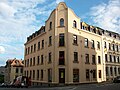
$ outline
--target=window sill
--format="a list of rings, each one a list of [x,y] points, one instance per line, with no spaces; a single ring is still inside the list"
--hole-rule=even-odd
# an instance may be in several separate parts
[[[51,28],[47,31],[51,31],[53,29]]]
[[[78,44],[77,43],[73,43],[73,45],[78,46]]]
[[[95,47],[92,47],[90,48],[95,50]]]
[[[64,28],[66,26],[58,26],[58,28]]]
[[[90,48],[87,46],[85,46],[85,48]]]
[[[89,62],[85,62],[85,64],[91,64]]]
[[[40,51],[40,49],[36,50],[39,51]]]
[[[49,61],[48,64],[51,64],[53,62]]]
[[[48,47],[52,46],[52,44],[49,44]]]
[[[71,27],[74,29],[78,30],[77,27]]]
[[[73,61],[73,63],[79,63],[79,61]]]
[[[96,65],[96,63],[92,63],[92,65]]]

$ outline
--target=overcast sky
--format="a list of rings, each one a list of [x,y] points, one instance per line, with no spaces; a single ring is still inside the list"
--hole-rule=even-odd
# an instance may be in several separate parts
[[[120,33],[120,0],[0,0],[0,66],[3,65],[5,65],[6,60],[9,59],[15,58],[20,59],[24,59],[24,44],[26,41],[27,36],[28,36],[39,29],[42,25],[45,25],[45,22],[49,16],[52,10],[56,8],[57,4],[62,1],[66,2],[67,6],[73,9],[76,14],[81,18],[81,20],[86,22],[89,24],[100,27],[104,29],[105,29],[119,33]]]

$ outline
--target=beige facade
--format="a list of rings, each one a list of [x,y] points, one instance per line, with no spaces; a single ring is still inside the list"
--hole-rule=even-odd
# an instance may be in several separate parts
[[[6,68],[5,71],[5,77],[4,81],[5,83],[9,83],[13,82],[13,80],[17,77],[21,75],[23,75],[23,69],[24,63],[23,65],[22,60],[14,59],[10,59],[8,60],[7,60],[5,68]]]
[[[105,70],[106,65],[103,56],[103,45],[102,47],[103,41],[103,30],[97,27],[92,26],[85,23],[86,22],[81,22],[80,18],[74,13],[74,11],[67,7],[65,3],[61,2],[56,8],[57,9],[53,10],[48,19],[45,23],[45,26],[43,26],[37,31],[31,35],[27,38],[27,42],[25,44],[25,52],[24,65],[25,63],[24,71],[24,75],[29,76],[30,76],[33,83],[39,85],[39,83],[45,83],[60,84],[58,83],[73,84],[86,83],[101,82],[106,81],[106,74]]]
[[[103,38],[102,42],[103,40],[103,52],[104,56],[103,54],[103,59],[105,62],[105,66],[106,70],[105,68],[106,76],[107,81],[108,80],[112,80],[114,77],[119,76],[120,76],[120,35],[116,33],[108,31],[104,31]]]

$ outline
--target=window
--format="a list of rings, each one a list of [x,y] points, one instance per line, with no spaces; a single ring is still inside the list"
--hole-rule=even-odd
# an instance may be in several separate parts
[[[116,45],[116,50],[118,53],[119,50],[118,45]]]
[[[35,70],[33,70],[33,81],[35,78]]]
[[[77,23],[74,19],[73,23],[73,27],[76,28],[77,28]]]
[[[89,64],[89,54],[86,54],[85,56],[86,62],[84,63]]]
[[[52,82],[52,69],[48,69],[48,82]]]
[[[25,55],[27,55],[27,47],[25,50]]]
[[[77,44],[77,35],[73,35],[73,44]]]
[[[85,38],[85,47],[88,47],[88,40],[89,39]]]
[[[92,48],[95,48],[94,41],[93,39],[92,42]]]
[[[78,52],[74,52],[74,62],[78,62]]]
[[[38,66],[40,62],[40,57],[38,55],[37,57],[37,62]]]
[[[100,43],[101,42],[97,41],[97,48],[100,49]]]
[[[99,72],[99,78],[101,78],[101,70],[99,70],[98,74]]]
[[[38,50],[40,50],[40,42],[38,42]]]
[[[111,77],[113,74],[113,70],[111,66],[110,69]]]
[[[36,50],[36,44],[34,44],[34,53]]]
[[[109,50],[111,50],[111,44],[109,42]]]
[[[106,67],[106,76],[108,76],[108,67]]]
[[[102,57],[98,56],[98,64],[101,64],[101,58]]]
[[[27,70],[27,76],[28,78],[28,74],[29,74]],[[30,73],[30,75],[31,75],[31,74]]]
[[[120,63],[119,56],[117,58],[118,63]]]
[[[116,57],[114,55],[114,61],[116,64]]]
[[[49,61],[47,62],[51,63],[51,51],[49,54]]]
[[[27,76],[26,73],[26,71],[24,71],[24,75]]]
[[[43,70],[41,70],[41,80],[43,80]]]
[[[115,77],[117,75],[117,71],[116,67],[114,67],[114,71]]]
[[[50,24],[49,28],[52,29],[52,22],[50,22]]]
[[[50,36],[49,39],[49,45],[52,45],[52,36]]]
[[[108,62],[108,58],[106,53],[105,56],[105,61]]]
[[[96,78],[96,70],[92,70],[93,72],[92,71],[93,77],[94,78]]]
[[[31,47],[31,54],[33,51],[33,44]]]
[[[95,55],[92,55],[92,64],[96,64],[96,62]]]
[[[30,51],[30,47],[28,47],[28,55]]]
[[[42,40],[42,48],[44,48],[44,40]]]
[[[27,68],[29,65],[29,58],[27,61]]]
[[[113,51],[115,51],[115,45],[113,43],[112,46]]]
[[[20,72],[19,71],[18,67],[17,69],[16,67],[16,73]]]
[[[20,72],[23,73],[23,69],[22,67]]]
[[[64,34],[59,34],[59,46],[64,46]]]
[[[64,19],[62,17],[60,20],[60,26],[64,26]]]
[[[120,68],[118,68],[118,73],[120,76]]]
[[[43,55],[41,55],[41,64],[43,64]]]
[[[32,71],[30,69],[30,75],[28,76],[32,77]]]
[[[111,63],[112,61],[112,55],[109,55],[110,61]]]
[[[32,58],[30,58],[30,66],[32,66]]]
[[[35,64],[35,56],[33,59],[33,67]]]
[[[107,48],[107,45],[105,41],[104,44],[104,48]]]
[[[73,69],[73,82],[79,82],[79,69]]]
[[[90,75],[89,74],[89,69],[86,69],[86,79],[89,79]]]
[[[59,65],[64,65],[65,64],[64,55],[64,51],[59,51]]]
[[[37,70],[37,80],[39,80],[39,70]]]

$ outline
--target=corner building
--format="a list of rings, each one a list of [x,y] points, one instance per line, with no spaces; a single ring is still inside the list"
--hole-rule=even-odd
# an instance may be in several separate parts
[[[48,19],[45,23],[45,26],[43,26],[37,31],[31,35],[27,38],[27,42],[25,44],[25,52],[24,65],[25,63],[24,71],[24,75],[29,76],[30,76],[33,84],[33,85],[50,84],[48,83],[55,84],[61,84],[59,83],[70,84],[88,83],[101,82],[106,81],[106,74],[105,69],[106,65],[104,60],[103,59],[103,48],[102,44],[103,44],[102,38],[103,30],[100,28],[92,26],[89,25],[84,22],[81,22],[79,17],[74,13],[74,11],[67,7],[65,3],[61,1],[58,5],[51,13]]]

